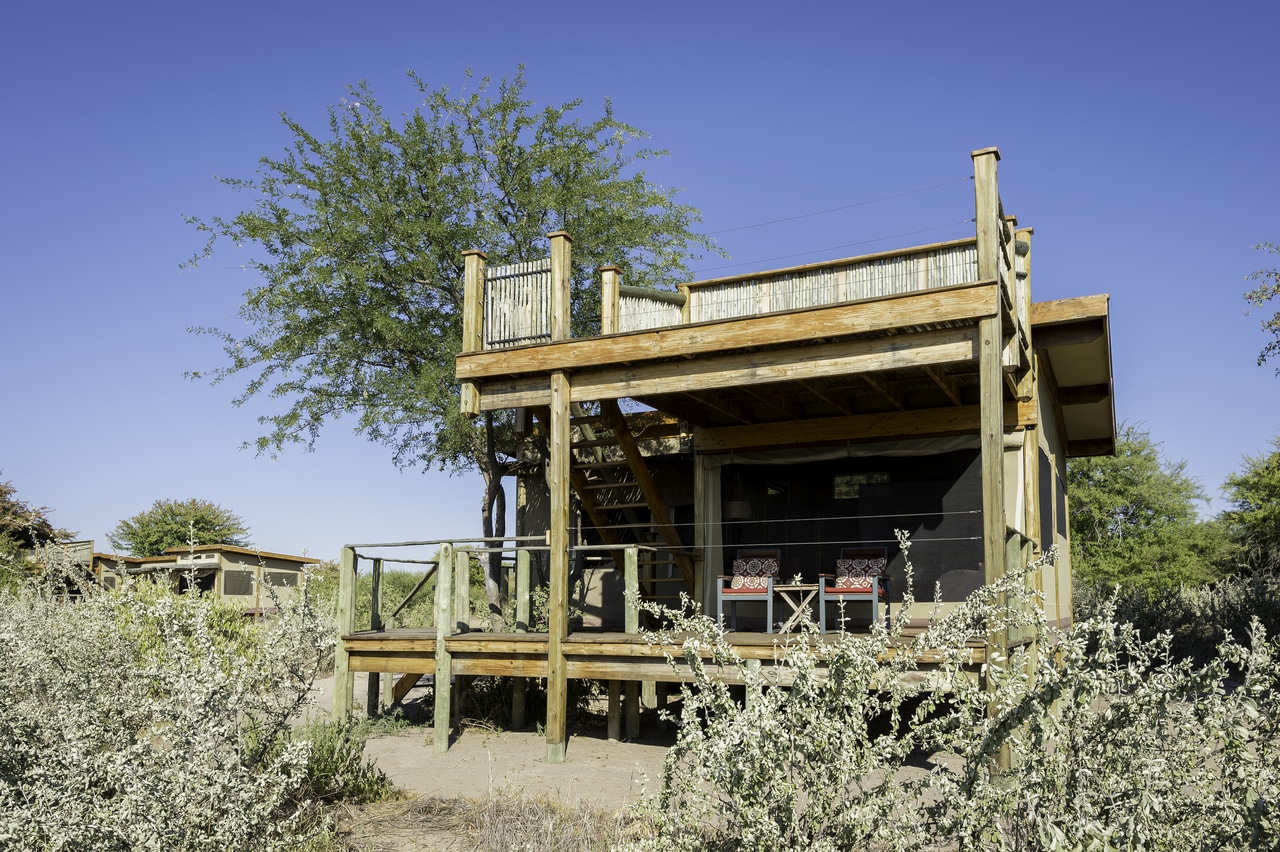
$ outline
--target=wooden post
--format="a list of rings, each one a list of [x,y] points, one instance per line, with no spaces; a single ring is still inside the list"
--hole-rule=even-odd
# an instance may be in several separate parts
[[[445,544],[441,546],[436,574],[437,581],[436,596],[436,660],[434,684],[434,712],[433,727],[434,753],[445,753],[449,748],[451,696],[451,659],[446,640],[452,634],[453,612],[453,594],[452,585],[453,573],[448,569],[454,560],[453,545]]]
[[[619,679],[608,680],[607,738],[611,741],[619,741],[621,734],[621,705],[622,683]]]
[[[455,633],[470,633],[470,591],[469,586],[471,552],[463,550],[455,550],[454,607]]]
[[[382,579],[383,565],[382,559],[376,558],[372,560],[371,583],[371,607],[370,630],[381,631],[383,627],[381,612]],[[366,714],[370,719],[379,714],[380,684],[381,678],[378,672],[368,672]]]
[[[551,272],[552,276],[551,319],[551,340],[562,340],[570,338],[571,294],[571,249],[572,239],[566,231],[557,231],[547,235],[551,242]]]
[[[550,495],[549,563],[550,581],[548,604],[548,636],[546,740],[547,744],[546,761],[553,764],[564,762],[566,751],[567,673],[562,641],[568,634],[569,509],[570,495],[570,384],[567,372],[557,370],[551,374],[549,457],[546,468]],[[567,234],[560,241],[567,261]],[[557,244],[553,234],[553,272],[557,253],[554,248]]]
[[[993,315],[980,320],[978,326],[980,401],[980,433],[985,582],[990,583],[1004,575],[1006,524],[1004,516],[1003,475],[1003,334],[1000,315],[1001,305],[997,295],[997,303],[992,306]],[[1000,216],[996,164],[999,159],[998,149],[989,148],[972,152],[974,163],[978,274],[979,280],[998,280],[999,264],[1003,263],[999,241],[1004,223]],[[1007,631],[989,631],[986,640],[987,667],[1008,665]],[[1001,770],[1009,769],[1008,747],[1003,747],[997,761]],[[1002,599],[997,602],[1002,607],[1008,603]],[[994,685],[989,677],[988,688]]]
[[[529,630],[530,604],[529,585],[530,555],[528,550],[518,550],[516,555],[515,606],[516,632],[523,633]],[[511,723],[513,729],[521,729],[526,725],[527,702],[527,679],[523,677],[514,677],[513,684]]]
[[[614,334],[618,332],[619,318],[619,290],[621,270],[618,266],[609,265],[601,268],[602,285],[601,330],[602,335]]]
[[[462,352],[477,352],[483,349],[484,270],[487,257],[484,252],[477,250],[464,251],[464,295]],[[473,382],[463,381],[461,385],[461,410],[464,415],[474,417],[480,413],[478,389]]]
[[[397,680],[392,673],[386,673],[380,679],[380,706],[383,708],[389,708],[396,702],[395,693],[395,681]],[[390,630],[394,630],[396,625],[394,618],[388,618],[385,623],[386,629]]]
[[[624,620],[624,631],[633,636],[639,633],[639,614],[637,606],[639,590],[638,575],[638,550],[635,546],[626,548],[624,555],[624,589],[625,597]],[[636,681],[628,681],[625,686],[624,709],[626,721],[626,735],[628,739],[636,739],[639,735],[640,704],[639,685]]]
[[[745,692],[745,696],[744,700],[746,709],[752,709],[759,701],[762,694],[760,686],[758,682],[754,685],[748,684]],[[746,661],[746,666],[749,672],[754,675],[758,675],[761,667],[761,663],[759,659],[752,658]]]
[[[343,547],[340,558],[337,618],[338,643],[335,652],[333,717],[342,723],[350,718],[353,708],[354,676],[349,667],[349,655],[342,637],[354,631],[355,608],[357,584],[357,557],[354,548]]]

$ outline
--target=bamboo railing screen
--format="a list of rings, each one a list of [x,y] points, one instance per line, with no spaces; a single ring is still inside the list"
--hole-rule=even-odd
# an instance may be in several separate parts
[[[679,305],[660,300],[628,295],[620,295],[618,302],[618,332],[629,332],[673,326],[681,323],[681,309]]]
[[[547,259],[485,268],[483,349],[492,349],[551,340],[551,260]]]
[[[813,307],[861,299],[875,298],[977,281],[977,243],[968,242],[934,250],[851,262],[764,277],[742,279],[691,289],[690,322],[717,320]]]

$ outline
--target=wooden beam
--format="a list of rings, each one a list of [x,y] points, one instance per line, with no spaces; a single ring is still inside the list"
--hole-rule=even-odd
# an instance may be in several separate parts
[[[878,413],[807,420],[802,431],[791,422],[699,429],[694,431],[694,444],[700,452],[717,452],[754,448],[779,447],[803,444],[817,444],[841,441],[869,441],[900,437],[931,437],[978,433],[980,420],[980,405]],[[1036,426],[1035,405],[1009,402],[1005,404],[1005,427],[1009,430]]]
[[[759,386],[746,387],[746,392],[765,405],[781,411],[785,416],[795,420],[804,419],[803,407],[794,400],[781,393],[774,392]]]
[[[787,349],[713,356],[691,361],[672,362],[636,367],[584,370],[576,374],[570,393],[573,402],[682,393],[690,394],[708,390],[774,382],[814,380],[838,375],[977,361],[974,327],[909,333],[871,340],[856,340]],[[481,405],[484,410],[548,405],[550,392],[547,378],[488,382],[481,387]]]
[[[1031,303],[1030,312],[1031,323],[1038,331],[1038,326],[1066,322],[1074,322],[1082,320],[1103,318],[1109,314],[1109,294],[1097,294],[1093,295]]]
[[[755,422],[754,412],[748,407],[714,394],[699,393],[691,391],[687,391],[682,395],[689,398],[702,407],[712,409],[744,425],[749,425]]]
[[[849,404],[845,395],[825,387],[817,381],[800,381],[801,386],[839,411],[844,415],[851,416],[855,414],[853,406]]]
[[[701,323],[599,338],[575,338],[544,344],[458,355],[456,376],[462,380],[480,380],[546,373],[559,369],[574,371],[656,359],[681,358],[758,347],[809,343],[816,337],[831,337],[833,328],[846,335],[885,331],[929,323],[949,323],[971,321],[994,314],[998,308],[996,284],[988,281],[758,317]]]
[[[1092,384],[1088,385],[1067,386],[1058,388],[1058,400],[1061,405],[1070,405],[1093,404],[1104,401],[1111,395],[1111,387],[1107,384]]]
[[[976,360],[975,331],[972,327],[910,333],[871,340],[846,341],[806,347],[712,356],[685,362],[657,364],[632,368],[618,368],[583,371],[574,377],[573,401],[613,399],[658,393],[695,392],[748,385],[821,378],[842,374],[858,374],[926,365],[959,363]],[[482,388],[483,405],[489,405],[489,387]]]
[[[406,672],[396,679],[392,690],[392,703],[400,703],[417,684],[422,677],[422,673],[410,672]]]
[[[865,383],[873,389],[900,411],[906,410],[906,407],[896,393],[892,391],[884,381],[878,377],[870,374],[863,374],[861,377]]]
[[[1088,319],[1078,321],[1037,327],[1034,334],[1034,347],[1041,350],[1064,346],[1088,344],[1101,338],[1106,334],[1105,319]]]
[[[933,366],[927,366],[923,368],[926,373],[951,400],[954,405],[958,406],[962,405],[962,401],[954,382],[939,369]]]
[[[1069,441],[1066,448],[1068,457],[1073,458],[1108,455],[1115,455],[1115,441],[1111,438],[1100,438],[1083,440]]]
[[[553,764],[564,762],[567,745],[567,668],[561,644],[568,634],[569,510],[571,481],[570,386],[568,375],[561,370],[551,374],[549,453],[546,469],[549,491],[549,560],[550,582],[548,601],[548,615],[546,743],[546,761]]]

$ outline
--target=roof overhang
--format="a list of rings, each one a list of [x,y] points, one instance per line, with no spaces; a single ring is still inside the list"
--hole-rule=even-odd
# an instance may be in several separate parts
[[[1102,294],[1036,303],[1031,305],[1032,345],[1040,356],[1041,370],[1047,369],[1060,412],[1067,457],[1079,457],[1115,454],[1116,424],[1109,326],[1109,295]]]

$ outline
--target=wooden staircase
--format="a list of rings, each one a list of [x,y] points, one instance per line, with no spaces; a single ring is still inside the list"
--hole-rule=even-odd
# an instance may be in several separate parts
[[[678,533],[629,422],[613,399],[599,402],[594,413],[584,407],[576,406],[571,420],[573,461],[571,468],[571,481],[584,512],[604,545],[644,544],[659,548],[670,548],[669,552],[641,550],[639,557],[639,581],[641,598],[678,608],[681,591],[694,596],[693,561]],[[617,564],[621,566],[623,559],[621,549],[613,555]]]

